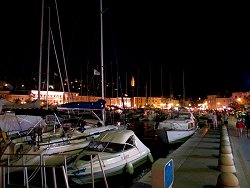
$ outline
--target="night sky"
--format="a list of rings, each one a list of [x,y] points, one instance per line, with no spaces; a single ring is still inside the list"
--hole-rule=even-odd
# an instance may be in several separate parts
[[[204,96],[208,94],[222,94],[237,91],[249,91],[250,81],[249,42],[249,22],[250,18],[245,4],[219,4],[180,2],[129,0],[103,0],[103,33],[105,77],[109,82],[116,80],[118,72],[122,83],[121,87],[124,93],[128,93],[131,77],[134,76],[140,95],[162,96],[169,96],[171,83],[174,96],[183,94],[183,71],[186,97]],[[1,25],[1,47],[0,80],[11,81],[14,85],[22,82],[29,83],[38,78],[39,62],[40,55],[41,5],[42,0],[9,0],[1,3],[0,21]],[[61,0],[57,2],[64,53],[68,76],[70,80],[81,79],[85,81],[93,77],[93,69],[100,70],[100,11],[99,0]],[[43,51],[43,78],[46,72],[47,63],[48,23],[48,12],[50,6],[50,22],[54,43],[50,39],[50,73],[52,78],[55,72],[59,73],[56,56],[60,65],[62,74],[65,75],[64,63],[60,41],[60,35],[56,10],[55,0],[45,0]]]

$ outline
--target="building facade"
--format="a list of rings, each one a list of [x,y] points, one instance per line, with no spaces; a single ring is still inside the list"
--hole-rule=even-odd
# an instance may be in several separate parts
[[[125,107],[128,108],[142,108],[146,107],[159,108],[167,108],[176,107],[180,106],[179,101],[172,98],[156,97],[124,97],[123,100],[120,96],[115,98],[105,98],[107,106],[117,106],[121,108]],[[74,92],[68,93],[70,92],[52,91],[40,91],[40,99],[42,103],[42,106],[46,104],[46,101],[48,101],[48,105],[52,105],[57,106],[69,102],[94,102],[102,98],[101,97],[93,96],[80,96],[78,92]],[[227,98],[223,97],[220,97],[216,95],[208,95],[206,101],[207,109],[216,109],[220,110],[229,108],[230,104],[236,102],[239,104],[249,105],[250,97],[250,92],[233,92],[231,97]],[[38,99],[38,90],[31,90],[30,93],[25,95],[21,94],[11,94],[10,91],[0,91],[0,97],[12,102],[23,104],[34,101],[34,100]],[[192,101],[186,101],[185,104],[186,107],[190,107],[192,105]]]

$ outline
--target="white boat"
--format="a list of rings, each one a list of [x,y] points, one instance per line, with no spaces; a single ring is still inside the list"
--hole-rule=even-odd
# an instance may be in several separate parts
[[[139,118],[140,121],[154,121],[157,117],[157,112],[153,109],[146,109],[148,110],[144,110],[144,112],[142,116],[142,117]]]
[[[122,129],[101,133],[101,135],[94,140],[90,142],[87,148],[82,151],[72,162],[68,164],[67,173],[68,177],[73,181],[78,184],[86,184],[111,176],[119,174],[126,172],[130,174],[133,174],[135,168],[146,163],[148,160],[152,165],[153,161],[153,158],[149,149],[139,139],[132,130]]]
[[[198,128],[195,117],[194,116],[192,112],[185,111],[181,111],[177,113],[176,114],[172,119],[167,119],[159,123],[157,128],[156,131],[163,142],[167,143],[168,144],[173,144],[173,143],[182,141],[193,135]]]
[[[61,136],[63,131],[60,131],[56,133],[50,133],[52,134],[46,133],[45,135],[41,135],[43,140],[44,141],[39,141],[39,137],[35,139],[35,143],[32,143],[31,139],[27,139],[27,137],[22,137],[12,140],[12,143],[6,148],[4,153],[1,159],[3,161],[7,161],[9,154],[16,154],[14,157],[13,155],[8,163],[15,167],[10,168],[10,172],[19,171],[24,169],[19,166],[33,166],[37,165],[42,164],[49,166],[63,165],[67,156],[78,153],[81,150],[88,146],[91,140],[98,137],[102,132],[118,129],[118,127],[113,125],[106,126],[86,129],[82,132],[76,129],[73,129],[66,132],[63,137],[59,137]],[[59,138],[55,138],[57,134]],[[26,139],[25,141],[22,139]]]
[[[1,130],[5,132],[7,134],[8,138],[8,139],[12,139],[14,137],[18,137],[26,134],[30,131],[29,130],[35,127],[42,127],[48,129],[59,123],[58,121],[60,121],[59,119],[53,111],[41,109],[14,109],[16,110],[7,111],[2,114],[0,114],[0,126]],[[48,120],[52,118],[50,117],[53,117],[54,121]]]

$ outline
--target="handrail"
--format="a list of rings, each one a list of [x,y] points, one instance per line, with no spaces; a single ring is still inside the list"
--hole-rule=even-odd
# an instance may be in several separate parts
[[[20,157],[20,154],[4,154],[2,155],[7,155],[7,161],[0,161],[0,179],[2,180],[0,184],[0,187],[6,187],[6,182],[8,186],[9,185],[11,184],[10,180],[10,176],[11,174],[10,169],[15,167],[22,168],[24,168],[19,171],[24,173],[23,174],[24,179],[23,179],[24,186],[28,187],[29,187],[29,185],[30,177],[32,178],[35,176],[33,172],[29,177],[27,173],[29,169],[34,169],[35,167],[36,172],[34,173],[38,172],[38,169],[41,169],[41,183],[42,187],[46,187],[47,182],[46,179],[46,168],[50,168],[49,167],[53,169],[58,168],[62,168],[63,172],[62,171],[66,187],[69,188],[67,173],[66,168],[67,170],[66,157],[69,156],[74,156],[77,154],[56,154],[56,156],[60,155],[65,158],[64,159],[64,164],[60,165],[48,165],[45,163],[45,159],[47,156],[51,156],[51,154],[22,154],[20,158],[18,160],[22,159],[21,160],[21,164],[11,164],[11,158],[16,158]],[[39,156],[41,161],[37,164],[25,164],[25,156]],[[57,183],[55,178],[55,180],[54,185],[58,184]],[[6,169],[7,167],[7,171],[6,173]],[[7,177],[7,182],[6,180]],[[22,186],[23,186],[23,185],[19,185]]]
[[[24,179],[23,181],[24,185],[19,185],[21,186],[25,186],[28,188],[29,186],[30,177],[32,176],[32,178],[35,176],[33,172],[30,176],[29,178],[28,174],[28,170],[30,169],[34,169],[34,167],[37,173],[39,168],[40,170],[41,168],[41,179],[40,177],[42,187],[46,187],[47,183],[46,168],[52,168],[52,169],[54,173],[55,168],[61,168],[62,170],[64,180],[65,184],[66,187],[69,188],[69,185],[67,173],[67,157],[74,157],[78,155],[79,154],[75,154],[59,153],[60,154],[55,154],[55,156],[62,156],[63,158],[63,163],[60,165],[54,165],[46,164],[46,157],[50,157],[54,155],[52,154],[21,154],[21,158],[17,159],[19,160],[22,159],[22,164],[11,164],[11,158],[20,157],[20,154],[4,154],[2,155],[7,155],[7,161],[0,161],[0,178],[2,183],[0,183],[0,187],[6,188],[6,182],[8,184],[7,185],[11,185],[10,179],[11,171],[10,173],[10,168],[18,167],[19,168],[23,168],[23,175]],[[37,164],[25,164],[25,156],[39,156],[41,161]],[[99,155],[100,154],[97,154],[98,158],[99,163],[102,171],[105,183],[106,188],[108,188],[108,183],[106,177],[105,172],[103,168],[102,161]],[[92,184],[93,188],[94,188],[94,179],[93,164],[93,160],[92,156],[96,154],[96,153],[90,153],[92,154],[88,154],[91,156],[91,166]],[[57,181],[55,177],[53,179],[54,187],[58,186],[57,185]],[[6,169],[7,167],[7,172],[5,171]],[[6,180],[7,177],[7,182]]]

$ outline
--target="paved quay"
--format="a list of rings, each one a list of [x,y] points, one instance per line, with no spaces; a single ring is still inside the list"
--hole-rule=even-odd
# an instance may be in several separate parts
[[[159,159],[154,163],[162,163],[164,160],[164,164],[173,159],[173,174],[174,178],[172,188],[213,188],[217,186],[218,177],[223,173],[219,168],[219,164],[221,143],[222,129],[220,128],[215,129],[204,127],[198,131],[188,140],[176,150],[172,153],[167,155],[167,157],[163,159]],[[244,188],[250,187],[250,138],[246,138],[246,133],[241,137],[239,137],[235,129],[235,125],[233,120],[229,121],[229,126],[226,130],[228,134],[227,139],[228,137],[231,148],[231,154],[236,172],[232,173],[239,183],[239,187]],[[159,175],[152,175],[153,167],[152,170],[143,177],[130,188],[165,188],[162,180]]]

